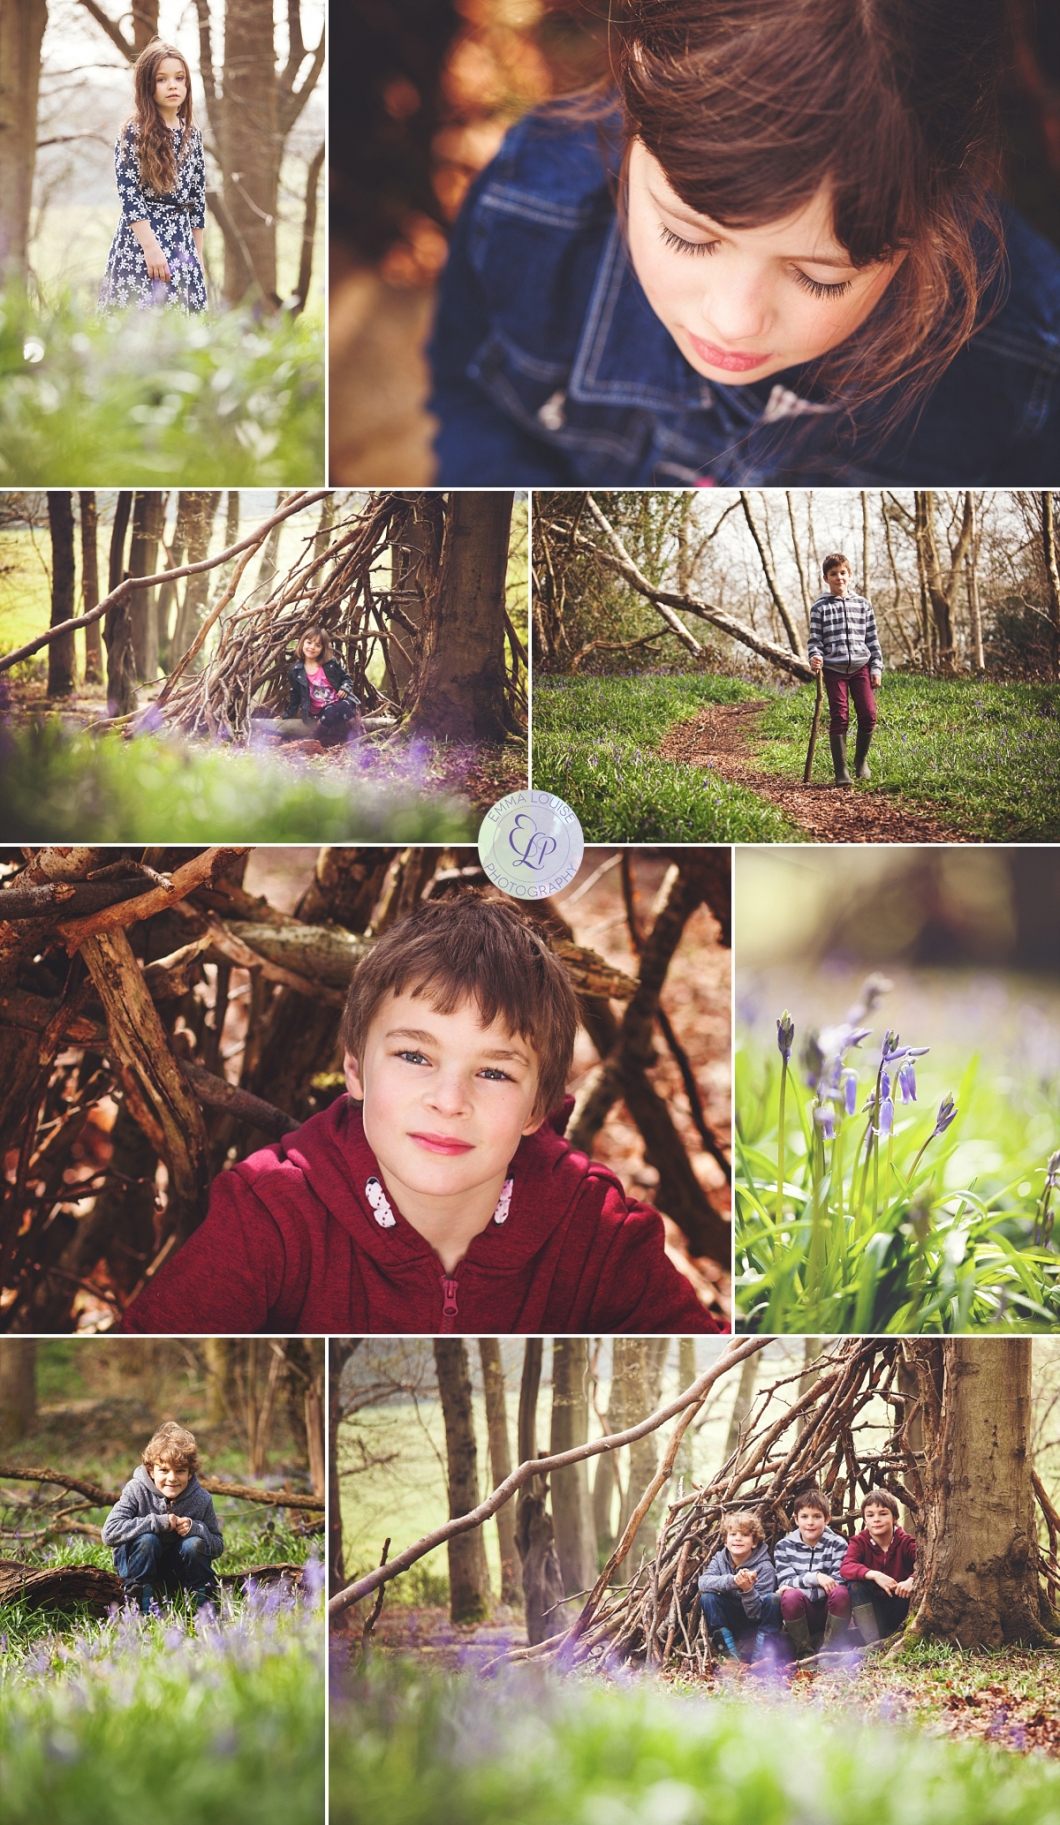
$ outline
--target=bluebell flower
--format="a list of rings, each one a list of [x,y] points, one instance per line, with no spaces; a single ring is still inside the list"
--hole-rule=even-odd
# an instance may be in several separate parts
[[[901,1067],[898,1074],[898,1083],[902,1102],[906,1104],[917,1101],[916,1091],[915,1065],[910,1057]]]
[[[890,1074],[885,1068],[881,1071],[880,1078],[880,1095],[882,1100],[888,1100],[891,1096],[891,1079]]]
[[[795,1028],[789,1012],[786,1009],[776,1023],[777,1029],[777,1042],[778,1048],[785,1063],[789,1062],[795,1032]]]
[[[883,1136],[890,1135],[893,1123],[894,1109],[893,1101],[889,1095],[882,1099],[879,1107],[878,1128],[879,1134]]]
[[[852,1115],[856,1112],[858,1081],[856,1073],[851,1070],[846,1070],[843,1075],[844,1105],[847,1115]]]
[[[828,1140],[834,1139],[835,1130],[834,1117],[831,1106],[826,1102],[822,1102],[814,1106],[814,1122],[822,1131],[824,1138]]]
[[[953,1121],[958,1111],[952,1095],[947,1094],[940,1105],[932,1137],[942,1135]]]

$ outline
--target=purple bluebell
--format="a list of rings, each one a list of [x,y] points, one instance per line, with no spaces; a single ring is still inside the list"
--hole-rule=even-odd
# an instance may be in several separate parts
[[[880,1092],[881,1100],[888,1100],[891,1096],[891,1079],[890,1074],[885,1068],[881,1071],[880,1078]]]
[[[785,1063],[789,1061],[795,1032],[795,1028],[789,1012],[786,1009],[776,1023],[777,1027],[777,1042],[778,1048]]]
[[[889,1095],[881,1100],[879,1109],[878,1132],[882,1137],[890,1135],[893,1123],[894,1111],[893,1101]]]
[[[844,1105],[847,1115],[852,1115],[856,1112],[857,1102],[858,1079],[855,1072],[848,1070],[843,1074]]]
[[[952,1095],[947,1094],[940,1105],[932,1137],[942,1135],[954,1120],[958,1111]]]
[[[1056,1150],[1047,1160],[1044,1190],[1055,1189],[1060,1183],[1060,1150]]]
[[[898,1084],[902,1102],[906,1104],[917,1101],[916,1088],[915,1066],[911,1057],[900,1068],[898,1074]]]
[[[825,1139],[830,1140],[834,1139],[835,1127],[833,1111],[829,1103],[823,1102],[816,1105],[813,1112],[815,1124],[820,1128]]]
[[[901,1059],[913,1059],[925,1055],[930,1051],[930,1047],[921,1047],[901,1046],[899,1042],[899,1034],[889,1030],[884,1039],[882,1051],[882,1059],[885,1064],[892,1064]]]

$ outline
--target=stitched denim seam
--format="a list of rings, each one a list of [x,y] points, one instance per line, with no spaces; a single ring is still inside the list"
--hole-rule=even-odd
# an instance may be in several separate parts
[[[628,381],[603,382],[598,377],[598,367],[610,335],[626,268],[627,254],[617,218],[612,224],[603,250],[578,347],[571,370],[570,393],[579,403],[593,404],[605,401],[612,406],[657,407],[668,410],[713,409],[713,394],[708,382],[700,381],[698,396],[693,396],[691,382],[686,396],[651,386],[632,384]]]
[[[497,403],[516,424],[532,433],[538,440],[571,452],[597,452],[630,463],[635,459],[641,440],[624,439],[607,432],[595,433],[569,428],[553,432],[544,426],[536,415],[528,413],[514,388],[508,384],[502,370],[487,376],[477,369],[477,361],[467,371],[485,393]]]
[[[540,197],[512,186],[492,184],[480,194],[475,206],[477,211],[489,209],[499,216],[532,222],[545,226],[568,230],[577,230],[589,226],[602,215],[600,203],[595,200],[590,206],[576,207],[546,203]]]

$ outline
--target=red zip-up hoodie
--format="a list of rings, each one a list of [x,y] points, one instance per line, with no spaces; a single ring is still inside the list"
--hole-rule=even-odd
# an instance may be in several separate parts
[[[882,1572],[902,1583],[912,1575],[916,1559],[916,1540],[895,1522],[890,1543],[885,1553],[874,1541],[866,1528],[858,1532],[850,1541],[839,1572],[840,1579],[847,1582],[863,1580],[869,1570]]]
[[[380,1168],[365,1138],[360,1110],[345,1095],[281,1141],[250,1156],[214,1180],[206,1220],[125,1311],[122,1331],[149,1334],[432,1334],[706,1333],[723,1329],[665,1255],[663,1223],[656,1212],[626,1198],[621,1182],[609,1169],[572,1149],[557,1130],[568,1118],[566,1108],[535,1134],[522,1139],[510,1169],[512,1194],[449,1277],[435,1252],[382,1193]]]

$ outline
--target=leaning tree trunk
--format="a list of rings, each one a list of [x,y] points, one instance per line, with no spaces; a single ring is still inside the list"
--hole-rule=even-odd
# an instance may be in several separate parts
[[[28,259],[29,228],[37,141],[37,115],[42,43],[47,17],[47,0],[0,0],[0,287],[10,276],[25,278]]]
[[[923,1488],[916,1587],[911,1608],[910,1632],[968,1647],[1047,1643],[1053,1638],[1042,1624],[1030,1448],[1032,1340],[1026,1337],[1006,1339],[1001,1349],[994,1338],[911,1341],[906,1347],[917,1377],[924,1442],[921,1473]]]
[[[591,1589],[597,1574],[595,1525],[589,1488],[587,1460],[553,1471],[551,1481],[552,1508],[555,1537],[565,1593],[569,1596]],[[587,1442],[589,1433],[588,1346],[586,1337],[556,1337],[553,1341],[552,1364],[552,1404],[550,1453],[555,1455]]]
[[[405,728],[408,733],[457,742],[502,741],[506,738],[504,642],[505,591],[513,495],[511,491],[463,491],[451,495],[437,602],[428,605],[424,657],[412,706]]]
[[[54,628],[73,618],[75,590],[75,542],[72,497],[68,490],[50,490],[47,495],[51,550],[51,602],[50,625]],[[49,648],[48,675],[48,698],[71,695],[74,685],[75,648],[73,631],[53,640]]]
[[[462,1338],[437,1338],[434,1342],[434,1355],[446,1435],[450,1518],[465,1514],[479,1505],[479,1487],[469,1368],[466,1347]],[[481,1528],[451,1538],[448,1544],[450,1587],[450,1619],[455,1623],[477,1623],[487,1619],[490,1608],[489,1577]]]
[[[484,1387],[491,1471],[494,1489],[507,1479],[512,1469],[508,1427],[504,1376],[499,1338],[479,1338],[479,1347]],[[501,1566],[501,1601],[510,1605],[519,1604],[522,1596],[518,1555],[515,1543],[515,1507],[509,1500],[498,1512],[496,1517]]]
[[[104,623],[104,641],[107,651],[107,685],[108,707],[111,716],[121,716],[134,712],[137,706],[136,685],[136,666],[132,635],[132,623],[128,601],[124,599],[107,612]],[[124,578],[125,543],[133,500],[132,491],[121,490],[116,499],[109,552],[108,593],[113,593]]]

